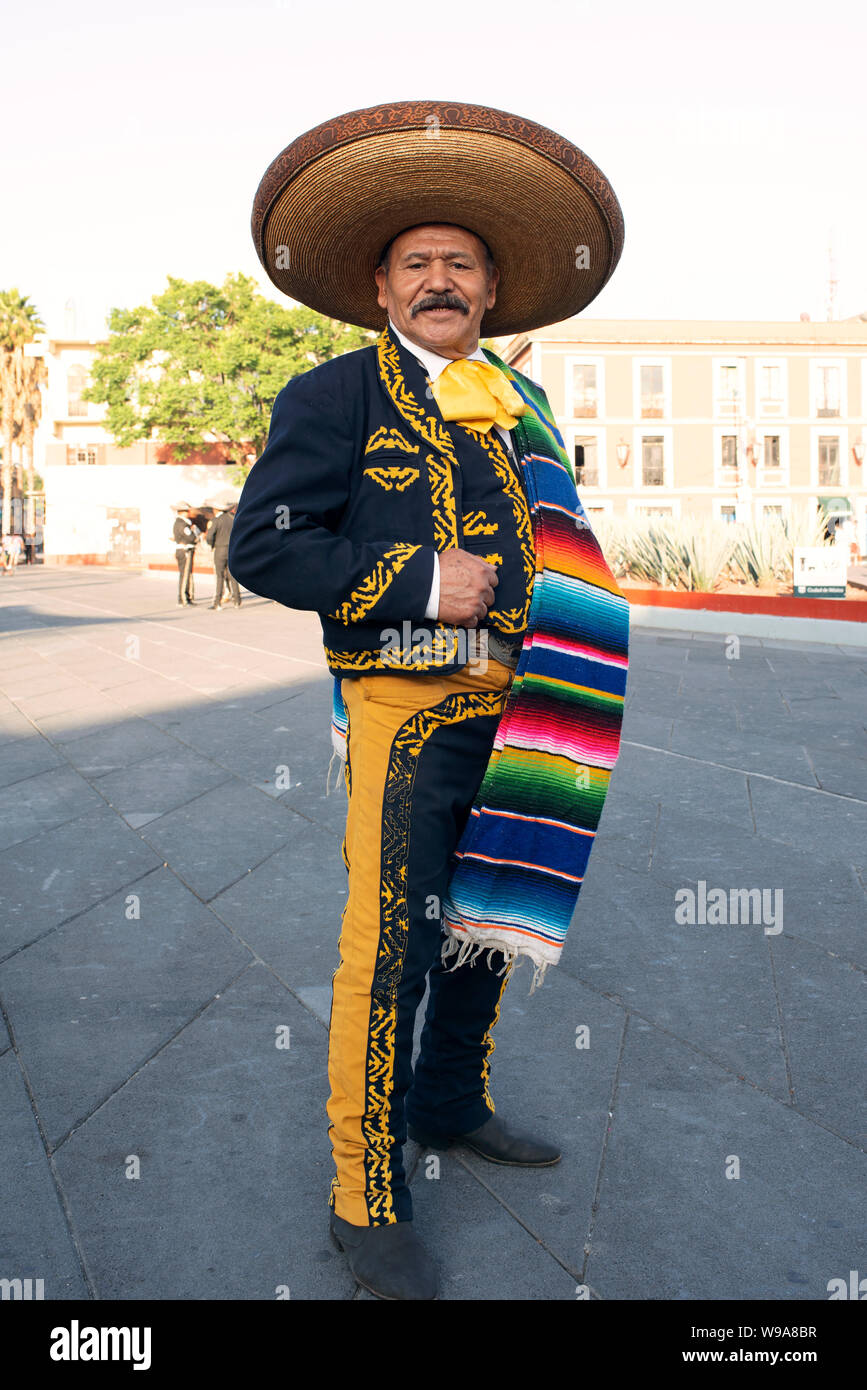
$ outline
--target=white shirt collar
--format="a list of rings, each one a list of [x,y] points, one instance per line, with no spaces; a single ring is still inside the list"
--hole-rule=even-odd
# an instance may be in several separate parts
[[[420,346],[410,340],[398,330],[389,318],[389,326],[390,330],[403,346],[417,358],[425,369],[431,381],[435,381],[453,359],[443,357]],[[478,360],[488,362],[481,348],[478,344],[473,353],[469,354],[466,360]]]

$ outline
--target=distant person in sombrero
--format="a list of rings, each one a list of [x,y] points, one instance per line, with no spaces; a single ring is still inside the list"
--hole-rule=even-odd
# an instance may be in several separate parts
[[[268,276],[289,296],[341,321],[381,330],[377,341],[292,379],[275,401],[268,444],[244,486],[231,538],[229,568],[248,589],[291,607],[318,611],[335,689],[333,735],[344,754],[349,802],[343,855],[349,874],[330,1024],[328,1113],[336,1172],[331,1191],[331,1230],[358,1280],[383,1298],[435,1298],[437,1270],[416,1232],[401,1150],[407,1136],[434,1148],[461,1141],[492,1162],[542,1168],[561,1159],[556,1144],[516,1131],[495,1112],[490,1090],[491,1036],[514,961],[527,954],[538,979],[557,958],[576,899],[617,751],[626,675],[627,606],[602,556],[575,492],[574,474],[543,390],[479,345],[480,336],[511,334],[561,320],[587,306],[610,277],[622,249],[622,218],[616,196],[601,171],[574,145],[551,131],[509,113],[445,102],[387,104],[338,118],[299,137],[268,168],[255,199],[252,234]],[[413,1026],[427,980],[430,990],[420,1055],[412,1068]]]

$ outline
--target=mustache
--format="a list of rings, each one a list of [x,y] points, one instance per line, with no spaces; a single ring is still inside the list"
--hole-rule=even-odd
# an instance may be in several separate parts
[[[441,295],[430,295],[424,298],[413,306],[410,311],[412,319],[421,311],[426,309],[441,308],[455,309],[466,315],[469,311],[469,305],[461,298],[455,294],[447,292]]]

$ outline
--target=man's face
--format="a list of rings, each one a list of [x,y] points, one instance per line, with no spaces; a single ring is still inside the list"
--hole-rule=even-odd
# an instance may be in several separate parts
[[[427,225],[410,229],[400,234],[391,245],[388,271],[378,267],[375,273],[380,307],[387,309],[392,323],[411,341],[442,356],[457,359],[476,350],[483,313],[494,305],[499,272],[494,267],[489,277],[482,241],[474,234],[462,228],[445,225]]]

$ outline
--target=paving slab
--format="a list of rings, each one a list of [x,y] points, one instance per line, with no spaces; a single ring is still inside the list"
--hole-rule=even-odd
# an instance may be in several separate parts
[[[17,1060],[11,1050],[0,1056],[0,1166],[4,1178],[0,1188],[0,1278],[44,1281],[42,1289],[45,1300],[88,1299],[89,1292],[73,1242]]]
[[[630,795],[625,789],[629,782],[618,782],[609,789],[590,859],[591,866],[598,856],[604,852],[607,858],[630,868],[649,869],[651,861],[661,803],[648,796]]]
[[[202,904],[187,891],[168,870],[159,869],[137,881],[133,902],[125,889],[0,965],[0,996],[12,1023],[23,1064],[38,1101],[39,1114],[50,1143],[54,1145],[131,1075],[251,960],[251,955]]]
[[[864,1155],[782,1103],[774,1102],[665,1033],[632,1019],[627,1035],[599,1195],[599,1209],[593,1231],[586,1277],[604,1299],[801,1301],[827,1299],[827,1281],[860,1266],[866,1231],[863,1199]]]
[[[28,739],[39,735],[30,719],[9,702],[5,702],[0,717],[0,745],[4,746],[22,739]]]
[[[626,1019],[624,1008],[579,984],[562,969],[549,972],[542,986],[529,996],[529,971],[521,966],[514,971],[503,996],[500,1017],[491,1035],[496,1047],[491,1058],[490,1090],[498,1113],[511,1128],[557,1143],[563,1152],[559,1163],[546,1169],[525,1170],[492,1164],[461,1145],[449,1151],[554,1255],[573,1278],[573,1291],[583,1272],[585,1243],[591,1226],[596,1184],[610,1119],[609,1113]]]
[[[672,802],[685,813],[705,814],[712,807],[714,815],[743,829],[753,830],[753,822],[745,775],[740,772],[710,765],[694,759],[678,757],[624,740],[612,778],[612,785],[648,799],[660,799]]]
[[[20,783],[50,769],[66,765],[65,759],[49,741],[31,729],[31,736],[14,739],[0,747],[0,787],[9,787],[7,797],[14,802],[18,794],[12,791],[12,785]]]
[[[445,1155],[426,1156],[419,1164],[411,1189],[413,1197],[413,1222],[438,1267],[440,1280],[439,1301],[564,1301],[576,1299],[577,1281],[552,1255],[539,1240],[534,1238],[460,1162]],[[481,1252],[496,1253],[495,1258],[479,1257]]]
[[[809,850],[810,854],[824,859],[828,857],[844,858],[862,868],[867,864],[867,802],[816,790],[785,785],[762,778],[750,778],[750,795],[758,833],[766,837]]]
[[[817,785],[811,762],[803,745],[795,739],[780,737],[783,731],[778,724],[773,725],[774,736],[758,731],[751,721],[745,721],[744,726],[733,733],[707,728],[701,720],[680,718],[674,722],[669,747],[672,752],[748,772],[753,771],[810,786]]]
[[[161,864],[160,858],[107,807],[102,806],[57,828],[35,835],[20,845],[0,852],[0,876],[4,885],[4,913],[0,925],[0,958],[36,939],[67,918],[82,911]]]
[[[227,769],[155,731],[170,751],[136,762],[119,770],[102,773],[91,773],[92,780],[101,795],[125,818],[144,815],[148,821],[179,807],[229,780],[231,776]]]
[[[864,963],[865,934],[863,925],[867,900],[855,869],[843,859],[824,858],[819,872],[812,857],[785,843],[739,832],[733,827],[720,837],[718,824],[707,817],[685,816],[663,805],[654,847],[653,874],[678,887],[704,880],[711,887],[781,890],[783,906],[783,933],[811,941],[855,963]],[[591,856],[590,873],[595,868]]]
[[[15,699],[14,690],[29,686],[30,681],[50,677],[56,687],[58,681],[57,672],[51,664],[33,654],[31,660],[10,665],[5,663],[0,670],[0,689],[9,699]],[[0,655],[5,655],[1,646]]]
[[[89,778],[94,778],[162,753],[171,753],[177,750],[177,742],[145,720],[117,710],[116,721],[105,725],[97,732],[77,738],[63,740],[64,757]]]
[[[818,783],[825,790],[852,797],[867,804],[867,756],[860,757],[855,755],[855,751],[835,753],[825,749],[808,746],[805,750]],[[867,754],[867,739],[863,751]]]
[[[670,746],[671,735],[674,722],[672,717],[645,712],[639,707],[632,706],[627,703],[624,714],[621,735],[624,740],[667,750]]]
[[[101,697],[98,692],[93,692],[91,700],[87,703],[63,710],[54,714],[40,716],[34,720],[43,735],[59,745],[100,733],[124,717],[124,713],[113,700]]]
[[[23,695],[15,701],[23,712],[38,722],[44,717],[66,713],[82,706],[92,706],[98,703],[90,687],[81,681],[75,684],[61,684],[56,679],[45,681],[46,690],[32,695]]]
[[[773,942],[772,947],[796,1106],[867,1151],[867,1094],[864,1083],[864,1060],[867,1055],[867,980],[864,969],[835,958],[811,943],[787,937]]]
[[[175,870],[186,884],[203,899],[208,900],[262,863],[277,849],[286,843],[295,825],[288,810],[257,791],[230,780],[143,827],[140,834]]]
[[[620,868],[617,877],[605,872],[605,861],[594,864],[593,857],[568,937],[571,952],[559,968],[679,1037],[688,1040],[742,1077],[785,1100],[788,1096],[788,1085],[768,939],[761,924],[733,925],[681,924],[676,921],[676,890],[651,875],[642,875]],[[712,878],[708,887],[727,886]]]
[[[288,1287],[292,1299],[350,1299],[356,1287],[346,1265],[329,1240],[327,1198],[333,1172],[327,1135],[326,1039],[320,1024],[261,966],[252,966],[102,1107],[57,1151],[56,1160],[100,1298],[275,1300],[277,1287]],[[130,1154],[140,1159],[140,1177],[128,1178]],[[289,1029],[287,1049],[276,1047],[277,1029]]]
[[[81,816],[82,812],[104,805],[102,799],[74,769],[64,765],[16,782],[0,801],[0,850],[16,845],[41,832]]]
[[[347,876],[336,837],[303,817],[291,816],[289,842],[258,867],[211,900],[213,911],[294,989],[328,984],[338,963],[338,941],[347,892]]]
[[[30,668],[43,669],[43,660],[34,650],[31,644],[25,638],[14,641],[4,634],[0,634],[0,656],[3,672],[16,672],[26,670]],[[6,615],[4,611],[4,626],[6,621]]]

